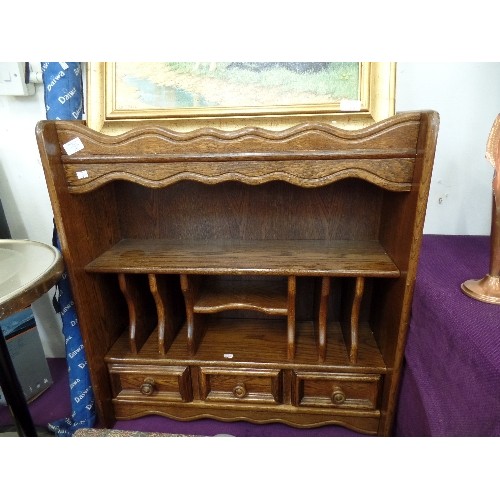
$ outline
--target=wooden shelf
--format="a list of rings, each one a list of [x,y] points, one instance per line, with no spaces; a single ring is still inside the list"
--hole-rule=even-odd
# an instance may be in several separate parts
[[[185,324],[176,336],[166,358],[157,352],[157,332],[153,331],[139,353],[131,353],[128,347],[127,333],[121,336],[106,356],[108,362],[127,362],[135,364],[169,365],[198,364],[208,365],[222,363],[228,366],[243,363],[249,366],[262,365],[270,367],[283,365],[297,367],[305,367],[312,366],[316,369],[327,371],[331,370],[358,373],[368,372],[373,373],[386,373],[386,366],[369,325],[364,322],[360,324],[358,362],[352,365],[349,360],[349,355],[344,342],[340,323],[330,322],[327,329],[328,341],[328,350],[324,362],[318,361],[314,324],[310,321],[298,321],[296,328],[297,345],[295,359],[287,361],[286,344],[283,340],[283,332],[286,328],[286,319],[269,320],[265,319],[222,319],[213,317],[208,320],[205,332],[195,355],[190,355],[187,346],[187,329]]]
[[[205,240],[183,241],[164,239],[124,239],[91,262],[84,268],[90,272],[108,273],[187,274],[241,274],[297,276],[356,276],[398,278],[401,272],[377,241],[273,240]]]
[[[213,279],[206,279],[193,306],[194,313],[203,313],[208,314],[231,310],[252,310],[271,315],[288,315],[288,303],[287,284],[285,280],[262,281],[258,282],[238,281],[231,280],[225,281]]]

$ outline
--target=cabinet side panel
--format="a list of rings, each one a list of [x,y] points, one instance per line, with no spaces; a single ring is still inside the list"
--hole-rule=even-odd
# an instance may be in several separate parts
[[[439,115],[435,112],[422,112],[420,126],[416,140],[416,159],[412,187],[409,193],[385,193],[384,198],[380,231],[380,241],[401,272],[401,277],[396,280],[389,280],[378,283],[373,317],[374,332],[386,364],[390,369],[383,392],[383,406],[388,410],[382,415],[381,428],[383,434],[390,434],[393,419],[410,316],[415,281],[433,165],[439,124]]]
[[[37,124],[36,135],[54,215],[54,219],[60,242],[65,265],[69,276],[90,372],[95,398],[98,417],[102,423],[106,424],[114,420],[111,402],[111,394],[104,356],[122,330],[127,316],[123,301],[116,283],[108,277],[88,274],[83,267],[120,239],[116,209],[114,189],[110,186],[85,195],[70,195],[60,159],[61,149],[57,132],[57,123],[45,121]]]

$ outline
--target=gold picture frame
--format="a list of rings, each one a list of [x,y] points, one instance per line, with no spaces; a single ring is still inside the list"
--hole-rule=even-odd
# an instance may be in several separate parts
[[[147,120],[154,124],[162,125],[175,130],[188,131],[202,126],[230,130],[246,126],[253,126],[271,129],[283,129],[304,121],[312,121],[330,123],[340,128],[355,129],[364,127],[395,114],[396,63],[364,62],[359,63],[358,99],[310,104],[290,103],[286,105],[232,106],[204,106],[184,108],[153,108],[124,105],[125,100],[121,98],[122,85],[117,85],[117,64],[140,64],[135,63],[90,62],[87,64],[86,113],[86,122],[91,129],[112,135],[121,134],[131,129],[139,121]],[[151,65],[160,63],[139,63],[143,65]]]

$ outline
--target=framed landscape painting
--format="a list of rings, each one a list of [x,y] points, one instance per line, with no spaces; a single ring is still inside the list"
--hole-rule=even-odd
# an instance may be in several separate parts
[[[394,114],[395,63],[327,62],[119,62],[115,63],[87,63],[87,124],[93,129],[118,134],[133,126],[135,121],[147,119],[181,130],[204,126],[224,128],[238,128],[242,126],[286,127],[311,118],[353,128],[363,126]]]

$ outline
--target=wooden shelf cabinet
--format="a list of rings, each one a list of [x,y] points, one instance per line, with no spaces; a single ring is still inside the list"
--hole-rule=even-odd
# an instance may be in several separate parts
[[[121,136],[107,136],[91,130],[79,121],[41,121],[36,133],[63,254],[72,285],[100,419],[103,425],[152,413],[184,420],[207,418],[260,422],[277,421],[299,427],[341,425],[367,434],[390,435],[393,420],[439,122],[435,111],[402,113],[362,130],[348,131],[311,121],[280,132],[248,127],[233,131],[201,129],[183,133],[143,123]],[[82,148],[66,155],[65,144],[77,140]]]

